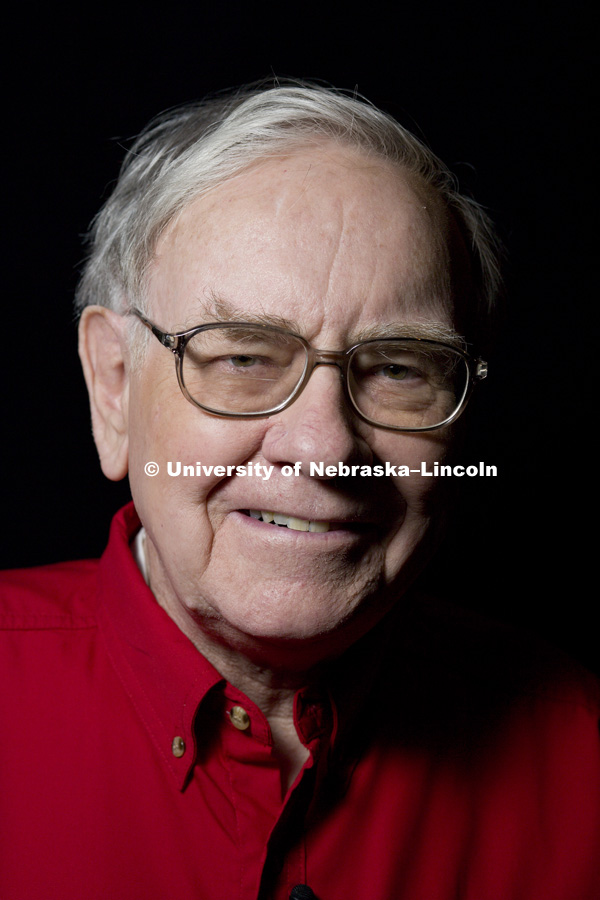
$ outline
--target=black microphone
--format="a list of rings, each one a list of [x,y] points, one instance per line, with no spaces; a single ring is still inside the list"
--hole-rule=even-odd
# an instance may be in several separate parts
[[[309,886],[302,884],[298,884],[292,888],[289,896],[289,900],[317,900],[316,896]]]

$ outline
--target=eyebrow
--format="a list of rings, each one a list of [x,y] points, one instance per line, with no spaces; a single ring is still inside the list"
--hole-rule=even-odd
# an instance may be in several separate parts
[[[453,345],[460,349],[465,349],[466,341],[457,331],[445,323],[436,321],[404,323],[400,322],[376,323],[359,330],[353,337],[350,343],[354,344],[362,341],[383,339],[393,337],[403,337],[442,342]],[[194,310],[193,315],[211,322],[246,322],[251,324],[272,326],[301,335],[302,330],[297,321],[282,316],[263,313],[249,313],[222,297],[211,292],[209,298],[198,303]]]
[[[244,322],[252,324],[272,326],[299,334],[302,332],[296,320],[289,319],[285,317],[263,313],[249,313],[225,299],[211,292],[209,299],[200,302],[194,310],[194,314],[208,319],[212,322]]]
[[[358,332],[356,336],[356,341],[375,340],[391,337],[403,337],[442,342],[453,345],[460,349],[464,349],[466,345],[464,337],[446,323],[435,322],[420,322],[404,323],[400,322],[384,323],[368,326]]]

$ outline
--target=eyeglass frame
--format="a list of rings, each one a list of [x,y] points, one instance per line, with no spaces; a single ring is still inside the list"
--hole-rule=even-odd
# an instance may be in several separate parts
[[[448,343],[424,338],[397,336],[369,339],[358,342],[345,350],[333,351],[316,349],[302,336],[278,326],[242,321],[209,323],[174,333],[165,332],[153,323],[137,308],[131,308],[127,313],[135,316],[151,331],[161,344],[174,354],[178,384],[185,398],[193,405],[207,413],[221,418],[254,419],[269,417],[285,410],[297,399],[307,385],[314,370],[321,365],[337,366],[341,374],[344,394],[351,408],[359,418],[371,426],[400,433],[419,433],[437,430],[451,424],[463,413],[476,383],[485,379],[488,373],[488,363],[480,357],[476,358],[460,348]],[[244,326],[286,335],[300,341],[306,352],[306,362],[304,371],[294,391],[284,402],[269,410],[259,412],[235,413],[215,410],[194,399],[187,389],[183,376],[183,361],[187,344],[197,333],[232,326]],[[468,379],[461,400],[452,414],[439,424],[417,427],[404,427],[382,424],[366,416],[358,407],[350,391],[348,375],[353,354],[363,345],[371,343],[399,342],[397,341],[438,346],[452,351],[460,356],[467,365]]]

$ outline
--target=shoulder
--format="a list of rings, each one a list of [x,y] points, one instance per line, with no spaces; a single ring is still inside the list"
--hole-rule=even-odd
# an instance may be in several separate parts
[[[6,630],[90,627],[95,621],[98,564],[98,560],[81,560],[31,568],[0,572],[0,629]]]

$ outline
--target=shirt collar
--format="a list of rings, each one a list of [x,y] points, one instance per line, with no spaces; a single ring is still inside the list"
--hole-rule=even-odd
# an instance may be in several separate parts
[[[218,684],[223,683],[222,677],[197,649],[161,607],[146,584],[129,546],[141,523],[131,502],[116,514],[112,522],[108,546],[100,561],[98,617],[99,627],[115,670],[166,766],[180,789],[185,787],[194,765],[197,751],[194,729],[194,720],[199,707],[209,692]]]

